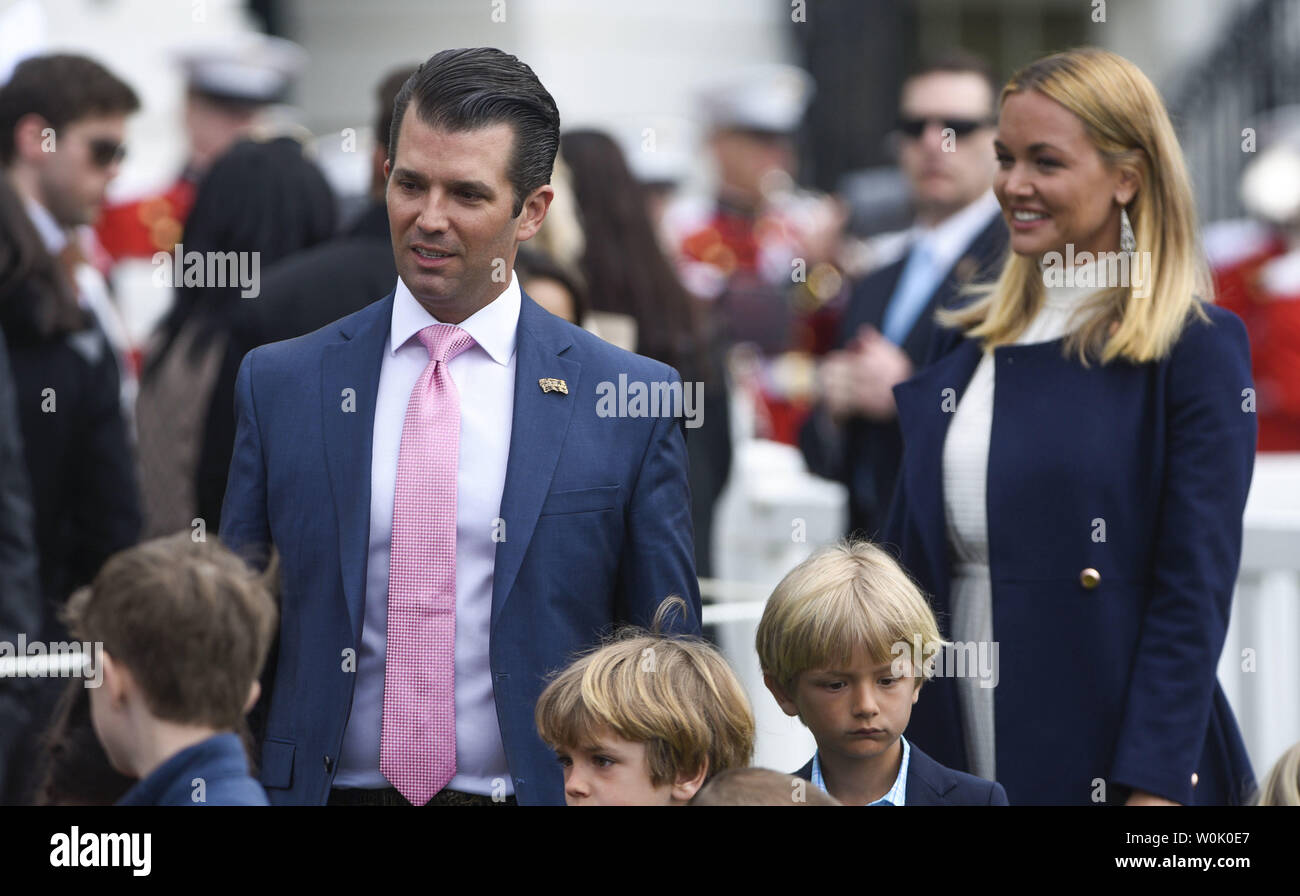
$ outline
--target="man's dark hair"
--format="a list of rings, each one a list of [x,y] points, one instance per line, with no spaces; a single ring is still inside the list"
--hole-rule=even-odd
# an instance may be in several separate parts
[[[16,66],[9,82],[0,88],[0,165],[8,166],[13,163],[15,153],[14,130],[19,120],[27,114],[36,114],[45,119],[56,132],[65,126],[91,116],[129,114],[139,110],[140,102],[132,88],[98,63],[84,56],[65,54],[31,57]]]
[[[991,65],[981,56],[962,50],[951,50],[926,59],[906,76],[905,82],[927,75],[940,73],[953,74],[973,74],[984,80],[990,90],[990,116],[996,114],[997,103],[1002,84]]]
[[[430,127],[463,132],[500,123],[513,125],[514,141],[507,172],[514,194],[514,215],[519,216],[526,195],[549,182],[559,144],[560,121],[556,103],[529,67],[516,57],[494,48],[467,48],[441,51],[422,64],[400,89],[395,100],[389,136],[389,163],[395,162],[399,131],[408,104],[414,101],[420,119]]]

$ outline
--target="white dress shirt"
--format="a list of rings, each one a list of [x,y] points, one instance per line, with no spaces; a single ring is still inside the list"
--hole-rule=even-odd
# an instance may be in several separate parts
[[[977,237],[1002,212],[995,195],[990,189],[965,207],[933,226],[915,225],[908,235],[907,263],[891,298],[881,325],[881,332],[902,345],[936,290]]]
[[[474,338],[475,344],[448,362],[448,371],[458,391],[461,415],[457,485],[455,688],[457,771],[447,786],[454,790],[487,795],[514,792],[498,724],[489,661],[489,635],[496,542],[493,536],[500,513],[511,436],[516,362],[515,349],[522,294],[512,271],[509,287],[496,299],[458,325]],[[394,299],[389,343],[382,360],[373,430],[369,542],[362,638],[357,658],[356,685],[334,787],[386,788],[392,786],[379,770],[386,646],[389,564],[394,498],[401,434],[411,391],[430,359],[416,333],[439,321],[416,300],[399,277]]]

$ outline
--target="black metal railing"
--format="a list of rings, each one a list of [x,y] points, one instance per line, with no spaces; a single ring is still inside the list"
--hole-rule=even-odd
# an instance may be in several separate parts
[[[1243,212],[1238,192],[1242,171],[1255,155],[1243,147],[1245,129],[1254,128],[1257,139],[1265,111],[1300,102],[1300,0],[1258,0],[1230,21],[1219,44],[1167,91],[1169,110],[1188,160],[1203,222],[1241,216]]]

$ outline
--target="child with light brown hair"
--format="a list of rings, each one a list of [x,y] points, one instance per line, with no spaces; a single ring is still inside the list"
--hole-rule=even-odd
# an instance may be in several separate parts
[[[722,655],[709,643],[695,637],[660,634],[671,611],[687,608],[681,598],[669,598],[660,605],[650,631],[625,627],[607,644],[579,657],[550,683],[537,702],[535,716],[540,737],[554,748],[564,771],[566,805],[685,805],[706,781],[726,769],[747,767],[754,749],[755,724],[744,690]]]
[[[249,774],[244,746],[236,730],[261,693],[258,678],[273,636],[277,612],[264,578],[215,540],[195,543],[187,532],[138,544],[111,557],[90,585],[71,597],[64,618],[79,639],[103,644],[102,684],[90,692],[91,721],[114,769],[138,781],[115,805],[269,805],[264,790]]]
[[[1254,805],[1262,806],[1300,806],[1300,743],[1296,743],[1284,752],[1274,765],[1257,792]]]

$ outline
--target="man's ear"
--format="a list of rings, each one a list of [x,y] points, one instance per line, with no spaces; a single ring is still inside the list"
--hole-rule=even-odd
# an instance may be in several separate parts
[[[392,161],[386,157],[383,163],[383,173],[385,181],[387,181],[391,174],[392,168]]]
[[[102,653],[101,666],[101,672],[103,679],[102,687],[109,698],[110,705],[116,708],[122,706],[130,692],[134,691],[135,686],[128,669],[124,666],[119,664],[106,651]]]
[[[779,706],[788,716],[795,717],[799,716],[799,710],[789,693],[772,675],[764,673],[763,678],[764,684],[772,694]]]
[[[692,776],[682,772],[674,783],[672,790],[672,799],[683,804],[690,801],[703,785],[709,770],[708,760],[706,756],[700,767]]]
[[[30,161],[39,157],[44,151],[45,136],[44,131],[52,126],[41,116],[34,113],[29,113],[20,117],[14,126],[13,134],[15,159]],[[54,133],[55,149],[62,134]]]
[[[520,213],[516,234],[516,240],[522,242],[532,238],[540,229],[554,196],[554,189],[549,185],[543,185],[535,190],[525,201]]]
[[[249,695],[244,708],[244,714],[247,715],[253,709],[261,695],[260,680],[254,679],[250,686]]]

